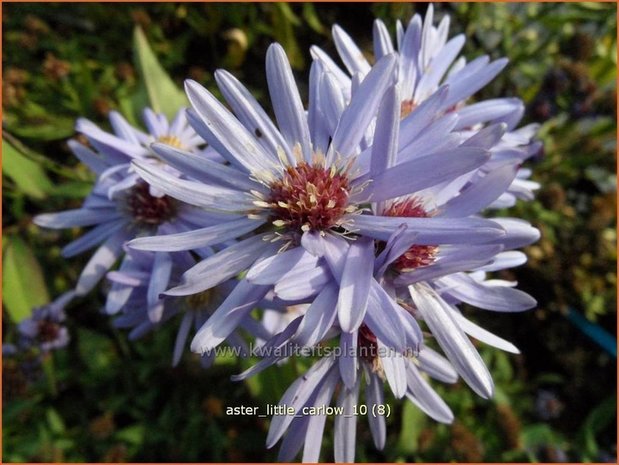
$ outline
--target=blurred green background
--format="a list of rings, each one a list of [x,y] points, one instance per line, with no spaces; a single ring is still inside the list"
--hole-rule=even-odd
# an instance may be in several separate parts
[[[518,357],[479,347],[498,385],[495,400],[481,401],[462,383],[448,387],[435,384],[458,418],[452,426],[435,424],[409,403],[387,399],[394,411],[388,422],[388,442],[383,452],[374,450],[365,418],[358,421],[357,461],[616,461],[616,347],[603,347],[605,331],[616,334],[616,5],[608,3],[436,4],[437,16],[452,15],[451,36],[463,31],[468,37],[464,53],[469,59],[483,54],[510,57],[510,66],[476,97],[520,96],[527,106],[525,122],[540,121],[544,152],[527,164],[542,187],[536,200],[500,213],[525,218],[542,230],[542,240],[527,248],[529,264],[502,274],[538,299],[538,309],[515,315],[470,311],[481,325],[515,343],[523,352]],[[71,287],[88,256],[64,261],[59,249],[81,231],[44,231],[31,224],[36,213],[78,207],[93,178],[66,148],[76,118],[84,116],[109,129],[105,115],[117,108],[138,125],[137,111],[149,100],[132,38],[135,26],[140,26],[157,58],[179,87],[188,76],[215,90],[213,70],[223,67],[237,75],[269,109],[264,76],[264,54],[269,43],[279,40],[289,55],[305,97],[310,45],[315,43],[335,55],[329,27],[337,21],[370,53],[373,17],[383,18],[393,33],[395,18],[407,21],[414,12],[426,12],[427,3],[369,4],[3,4],[3,341],[15,340],[15,325],[37,306]],[[219,360],[211,370],[202,371],[195,356],[186,355],[178,368],[170,368],[175,327],[168,327],[133,344],[100,313],[103,297],[96,291],[67,309],[71,340],[69,346],[46,357],[39,375],[27,377],[25,363],[5,356],[3,370],[3,461],[275,461],[277,452],[264,450],[268,420],[255,417],[226,417],[225,406],[275,403],[302,365],[272,368],[245,384],[228,381],[246,365],[234,360]],[[327,423],[321,459],[332,461],[332,421]],[[178,94],[171,90],[161,109],[176,105]]]

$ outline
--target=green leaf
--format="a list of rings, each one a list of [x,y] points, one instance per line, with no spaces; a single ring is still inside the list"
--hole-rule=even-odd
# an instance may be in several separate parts
[[[23,240],[15,236],[8,238],[3,260],[3,298],[5,306],[11,319],[17,323],[31,315],[33,308],[46,304],[50,299],[44,281],[40,265],[31,250]]]
[[[25,156],[19,151],[3,139],[2,142],[2,149],[3,159],[2,168],[3,174],[7,176],[14,181],[20,191],[34,198],[39,199],[45,198],[53,187],[51,182],[40,165]]]
[[[134,30],[134,55],[137,67],[145,87],[150,105],[154,111],[165,114],[168,118],[172,118],[181,107],[187,106],[188,103],[184,93],[177,87],[158,61],[156,56],[149,45],[145,36],[141,28],[137,27]]]
[[[414,454],[417,450],[419,436],[425,426],[427,419],[425,414],[411,402],[406,401],[404,404],[402,416],[402,425],[400,435],[398,441],[398,448],[401,453],[408,454]]]
[[[59,414],[55,409],[50,407],[46,412],[47,420],[51,431],[55,434],[62,434],[66,429],[63,421]]]

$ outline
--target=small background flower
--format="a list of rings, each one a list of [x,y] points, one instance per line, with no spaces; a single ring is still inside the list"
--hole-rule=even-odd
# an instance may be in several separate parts
[[[526,249],[527,265],[498,274],[497,278],[516,281],[540,302],[536,310],[515,316],[475,312],[475,323],[514,343],[523,353],[516,358],[487,347],[478,347],[494,377],[498,395],[491,402],[480,400],[462,383],[436,387],[459,421],[450,426],[438,425],[409,403],[396,403],[387,395],[387,404],[404,406],[388,419],[385,451],[376,452],[366,420],[358,421],[356,461],[599,461],[616,459],[616,364],[613,351],[616,322],[616,217],[615,147],[616,5],[598,3],[440,4],[435,5],[436,23],[447,12],[451,17],[450,34],[466,34],[463,56],[509,57],[511,64],[474,99],[486,99],[509,95],[523,98],[526,108],[523,124],[539,120],[545,151],[526,163],[541,186],[536,199],[498,213],[523,218],[542,230],[542,240]],[[273,40],[283,44],[300,84],[307,80],[311,43],[337,56],[329,28],[337,21],[370,58],[372,51],[371,27],[376,16],[391,27],[398,18],[405,23],[415,11],[423,15],[426,5],[399,3],[348,5],[298,4],[161,4],[101,4],[6,4],[3,8],[3,124],[4,334],[6,342],[16,341],[18,323],[30,316],[31,309],[72,288],[87,258],[61,259],[60,247],[78,236],[79,230],[52,231],[35,228],[30,221],[38,213],[79,207],[91,188],[91,174],[67,149],[66,140],[74,135],[74,120],[85,116],[109,132],[108,111],[120,110],[133,125],[140,126],[140,110],[149,104],[169,117],[186,102],[178,86],[187,76],[214,91],[214,69],[224,67],[249,86],[262,105],[269,108],[263,56]],[[175,369],[169,365],[177,328],[153,332],[141,340],[128,343],[125,331],[113,328],[110,318],[98,313],[104,304],[95,292],[68,306],[66,322],[71,332],[67,347],[50,353],[51,361],[24,391],[15,390],[4,402],[3,456],[6,461],[272,461],[278,452],[264,447],[269,425],[266,418],[226,415],[228,406],[276,404],[290,384],[315,362],[301,358],[267,370],[243,383],[230,384],[229,376],[247,368],[256,361],[239,362],[231,357],[219,357],[210,371],[203,371],[193,357],[185,357]],[[545,390],[564,408],[542,417],[535,399]],[[333,419],[326,422],[321,460],[332,460]],[[17,358],[7,353],[2,378],[18,372],[6,370]],[[145,33],[127,41],[137,24]],[[308,90],[300,88],[305,102]]]

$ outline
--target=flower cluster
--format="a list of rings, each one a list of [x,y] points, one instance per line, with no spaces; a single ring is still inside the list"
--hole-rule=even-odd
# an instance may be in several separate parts
[[[98,175],[94,189],[80,210],[37,216],[37,224],[47,227],[95,226],[89,232],[63,249],[66,257],[100,246],[80,276],[74,293],[84,295],[106,274],[110,282],[105,309],[109,314],[121,313],[114,322],[139,337],[178,315],[181,320],[172,361],[178,363],[192,327],[196,330],[190,345],[209,365],[220,343],[247,348],[240,328],[260,342],[260,362],[233,378],[244,379],[285,360],[295,349],[329,345],[341,348],[320,358],[285,391],[280,403],[299,411],[336,402],[344,413],[335,417],[334,460],[354,461],[356,425],[352,411],[363,394],[366,404],[383,405],[385,384],[397,399],[406,397],[435,421],[450,423],[454,415],[427,379],[453,384],[460,376],[480,397],[493,396],[492,377],[469,337],[514,354],[518,348],[472,322],[461,309],[464,304],[495,312],[519,312],[535,307],[536,301],[507,281],[492,278],[488,273],[524,264],[526,256],[516,249],[538,240],[539,231],[520,219],[491,217],[492,211],[532,197],[537,185],[520,165],[539,150],[535,124],[518,128],[524,106],[518,98],[500,98],[470,103],[471,97],[503,69],[508,61],[481,56],[469,62],[459,55],[465,42],[462,34],[448,40],[449,16],[434,26],[432,5],[423,19],[416,14],[406,26],[397,23],[395,46],[385,25],[378,19],[373,26],[374,58],[371,62],[339,26],[333,27],[333,36],[344,70],[322,49],[312,46],[307,105],[302,99],[283,47],[273,43],[266,52],[266,76],[275,122],[246,87],[227,71],[217,70],[214,77],[227,106],[194,80],[184,84],[191,107],[169,124],[161,115],[144,112],[148,135],[132,127],[118,113],[110,115],[114,136],[83,120],[76,128],[88,138],[88,147],[71,141],[72,151]],[[317,462],[327,415],[275,415],[269,428],[267,448],[282,440],[279,459],[290,462],[303,447],[302,460]],[[385,417],[367,416],[374,443],[380,450],[386,443]],[[117,271],[107,271],[123,256]]]

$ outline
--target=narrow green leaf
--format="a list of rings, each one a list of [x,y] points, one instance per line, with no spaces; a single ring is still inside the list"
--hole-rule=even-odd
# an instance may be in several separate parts
[[[49,296],[44,281],[40,265],[31,250],[21,238],[14,236],[8,238],[3,260],[3,302],[11,319],[16,323],[30,316],[33,308],[43,305],[49,301]]]
[[[2,143],[2,173],[12,179],[20,190],[27,195],[39,199],[45,198],[53,187],[51,182],[40,165],[25,156],[5,140],[3,138]]]
[[[149,45],[145,36],[141,28],[137,27],[134,30],[134,55],[137,69],[138,69],[146,90],[150,106],[157,112],[164,113],[168,118],[172,118],[180,108],[188,104],[184,93],[177,87],[161,65],[153,51]]]

